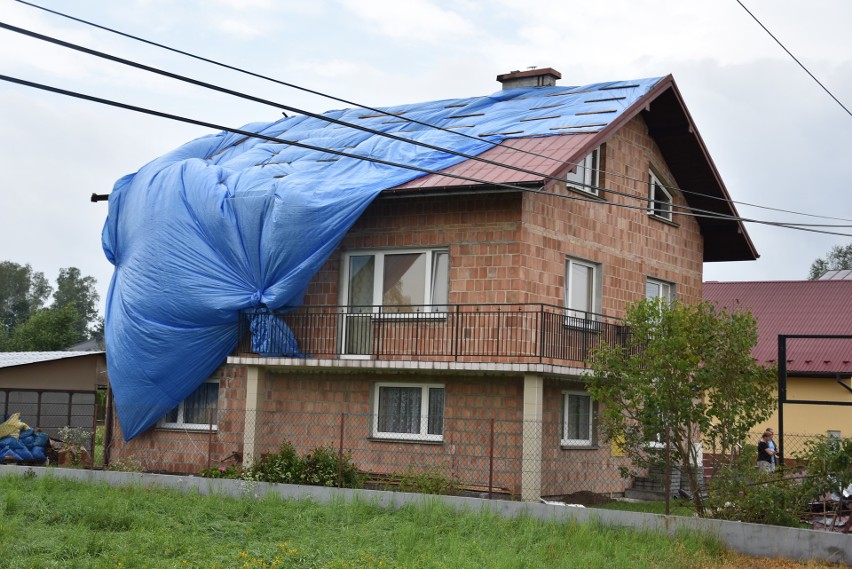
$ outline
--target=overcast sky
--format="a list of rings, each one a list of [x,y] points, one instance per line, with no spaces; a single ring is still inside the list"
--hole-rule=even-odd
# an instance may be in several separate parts
[[[852,118],[733,0],[698,2],[678,0],[578,0],[402,1],[380,0],[182,0],[62,1],[36,0],[40,5],[186,51],[358,103],[377,106],[489,94],[500,89],[495,75],[532,66],[554,68],[562,73],[561,86],[672,75],[741,215],[759,220],[852,225]],[[108,206],[89,202],[91,193],[107,194],[118,178],[209,130],[78,100],[0,81],[0,259],[30,265],[54,282],[60,268],[73,266],[96,278],[103,303],[113,270],[101,250],[100,236]],[[234,127],[280,118],[280,111],[83,55],[0,29],[0,74]],[[52,15],[11,0],[0,0],[0,21],[313,112],[348,106],[333,100],[254,79]],[[852,108],[852,1],[814,0],[805,10],[800,0],[742,0],[764,24],[847,108]],[[834,246],[852,243],[852,236],[825,235],[750,223],[746,226],[761,256],[759,261],[705,264],[705,280],[796,280],[806,278],[811,262]],[[846,220],[805,217],[747,204]],[[852,235],[852,227],[827,229]]]

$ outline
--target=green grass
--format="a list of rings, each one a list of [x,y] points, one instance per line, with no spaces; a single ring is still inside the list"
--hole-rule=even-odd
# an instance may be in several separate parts
[[[525,517],[506,519],[490,513],[457,513],[437,500],[396,510],[385,509],[364,501],[319,504],[309,501],[288,501],[274,496],[262,499],[232,498],[139,487],[111,487],[54,478],[9,475],[0,477],[0,567],[12,569],[35,568],[251,568],[290,567],[340,569],[395,568],[481,568],[645,567],[690,568],[720,567],[732,558],[716,541],[690,534],[679,535],[673,540],[664,535],[588,524],[544,522]]]
[[[593,506],[595,508],[656,514],[665,514],[665,500],[659,501],[645,501],[637,502],[615,501]],[[687,500],[678,499],[670,501],[670,506],[669,510],[671,515],[686,516],[692,516],[695,512],[695,508],[692,502]]]

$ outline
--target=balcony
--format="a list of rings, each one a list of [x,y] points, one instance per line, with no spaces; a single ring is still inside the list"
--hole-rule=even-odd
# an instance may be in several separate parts
[[[464,305],[383,306],[310,306],[270,313],[241,313],[239,323],[239,342],[234,355],[245,357],[394,360],[479,363],[539,363],[585,367],[589,351],[602,343],[623,344],[629,332],[619,320],[592,313],[583,313],[547,304],[508,304],[492,305],[470,304]]]

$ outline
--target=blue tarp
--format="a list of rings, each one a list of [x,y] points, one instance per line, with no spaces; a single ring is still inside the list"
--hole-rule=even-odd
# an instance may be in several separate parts
[[[110,195],[109,211],[102,237],[104,252],[115,268],[106,303],[106,336],[109,374],[123,435],[128,441],[141,433],[193,392],[223,361],[236,344],[238,312],[251,309],[276,309],[300,304],[307,285],[354,222],[380,192],[425,174],[415,171],[225,132],[196,139],[119,180]],[[486,97],[428,102],[383,109],[396,117],[358,109],[330,111],[326,116],[471,155],[479,154],[505,138],[597,131],[655,86],[659,78],[583,86],[507,89]],[[240,129],[290,141],[432,170],[447,168],[463,158],[305,116],[296,116],[265,124],[251,124]],[[462,131],[472,138],[408,122],[404,118]],[[286,348],[299,356],[296,344]]]

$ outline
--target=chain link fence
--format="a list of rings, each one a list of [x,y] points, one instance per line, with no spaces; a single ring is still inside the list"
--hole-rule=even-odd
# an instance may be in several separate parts
[[[519,498],[533,495],[566,498],[582,493],[610,496],[622,494],[632,481],[621,476],[619,467],[627,466],[627,460],[605,444],[581,447],[562,447],[559,424],[480,417],[445,417],[440,435],[402,433],[397,436],[377,435],[377,416],[372,413],[328,413],[317,403],[315,410],[300,412],[250,412],[218,409],[206,425],[198,423],[179,428],[155,428],[129,442],[123,442],[119,432],[115,433],[106,454],[110,463],[133,461],[149,472],[197,475],[207,469],[225,469],[251,464],[267,455],[277,453],[282,444],[290,444],[299,456],[306,456],[321,448],[332,452],[342,461],[350,461],[364,476],[367,487],[391,488],[401,476],[424,476],[447,480],[463,494],[487,497]]]

